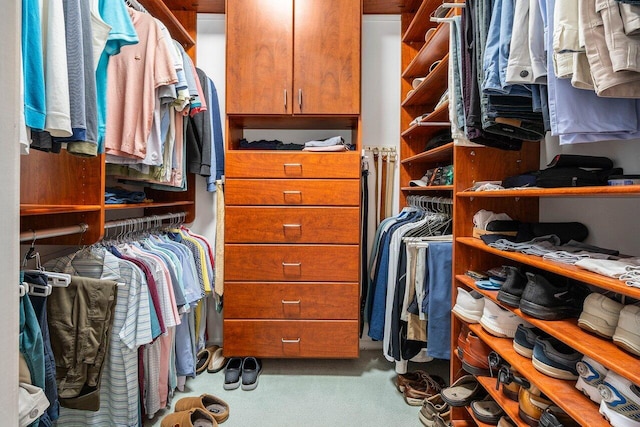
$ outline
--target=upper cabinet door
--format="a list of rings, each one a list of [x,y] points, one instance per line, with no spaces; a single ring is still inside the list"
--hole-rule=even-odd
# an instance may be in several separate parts
[[[361,0],[295,0],[294,15],[294,79],[293,83],[294,99],[293,114],[360,114],[360,97],[361,29]]]
[[[233,0],[227,2],[226,10],[227,36],[226,66],[227,70],[226,93],[226,113],[231,114],[292,114],[292,98],[291,92],[293,53],[293,0]]]

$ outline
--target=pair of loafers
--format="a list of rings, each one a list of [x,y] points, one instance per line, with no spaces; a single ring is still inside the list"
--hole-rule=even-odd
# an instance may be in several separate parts
[[[258,379],[262,369],[262,364],[260,360],[254,357],[247,357],[243,358],[237,357],[232,357],[228,359],[225,369],[225,378],[223,388],[226,390],[232,390],[240,387],[246,391],[255,389],[258,384]]]

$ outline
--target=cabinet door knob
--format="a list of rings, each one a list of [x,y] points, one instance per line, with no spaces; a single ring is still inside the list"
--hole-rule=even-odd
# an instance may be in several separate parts
[[[287,339],[281,338],[282,343],[300,343],[301,339],[300,338],[294,339]]]

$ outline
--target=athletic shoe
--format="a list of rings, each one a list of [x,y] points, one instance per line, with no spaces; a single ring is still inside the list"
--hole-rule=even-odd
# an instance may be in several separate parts
[[[456,314],[463,320],[469,323],[478,323],[482,315],[485,302],[484,300],[484,296],[475,290],[469,291],[465,290],[464,288],[458,287],[457,292],[456,302],[452,310]]]
[[[619,320],[620,312],[624,305],[599,293],[592,293],[585,298],[582,312],[578,320],[578,325],[584,329],[606,338],[611,338],[613,335]]]
[[[617,326],[613,335],[613,342],[620,347],[636,355],[640,356],[640,306],[632,305],[626,305],[620,312],[620,317]]]
[[[528,282],[523,292],[520,302],[520,308],[522,312],[538,319],[547,320],[555,320],[573,317],[578,317],[581,313],[584,300],[589,292],[587,288],[581,285],[577,285],[567,280],[557,283],[552,283],[543,276],[538,274],[531,273],[527,273]]]
[[[610,422],[613,427],[640,427],[640,388],[625,378],[610,370],[602,383],[598,386],[602,399],[600,406],[600,413]]]
[[[599,404],[602,399],[598,387],[604,380],[609,370],[599,363],[587,356],[583,356],[582,360],[577,363],[576,366],[579,376],[575,386],[578,390],[580,390],[593,401]]]
[[[514,337],[519,324],[531,325],[515,314],[501,307],[492,301],[487,299],[485,303],[480,323],[486,331],[495,336],[512,338]]]
[[[506,272],[506,279],[499,291],[497,297],[497,299],[507,305],[518,308],[522,294],[527,283],[527,277],[521,272],[519,268],[511,266],[505,266],[503,267]]]
[[[557,339],[553,337],[542,338],[538,337],[536,340],[533,352],[532,361],[534,368],[544,374],[555,378],[573,380],[577,379],[579,375],[576,369],[577,362],[581,360],[583,355]]]
[[[535,340],[539,337],[548,337],[548,334],[536,327],[527,327],[523,325],[518,325],[513,342],[513,349],[519,354],[530,359],[533,354],[533,349],[535,344]]]

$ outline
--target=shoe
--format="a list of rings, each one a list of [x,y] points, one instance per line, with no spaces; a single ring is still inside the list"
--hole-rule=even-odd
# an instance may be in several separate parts
[[[498,301],[513,307],[518,307],[520,302],[521,297],[527,282],[526,276],[522,273],[518,267],[508,266],[504,266],[506,273],[506,278],[504,283],[498,292],[497,297]]]
[[[509,366],[503,365],[498,372],[497,380],[502,386],[502,394],[509,399],[517,402],[519,393],[520,387],[530,387],[529,381],[524,378],[519,376],[519,372],[515,369]]]
[[[584,301],[582,312],[578,320],[578,326],[582,328],[605,338],[612,338],[619,320],[620,312],[624,305],[599,293],[594,292],[588,295]]]
[[[200,374],[206,370],[212,356],[212,351],[208,348],[204,348],[197,353],[196,358],[196,365],[195,370],[196,374]]]
[[[626,305],[620,312],[620,317],[616,328],[612,338],[614,343],[620,347],[636,355],[640,356],[640,306],[630,305]]]
[[[412,406],[421,406],[424,399],[429,398],[441,392],[442,388],[446,386],[446,381],[441,377],[437,375],[429,375],[427,374],[421,382],[411,383],[406,384],[405,389],[403,393],[406,403]]]
[[[599,412],[615,427],[640,427],[640,388],[625,378],[610,370],[602,383],[598,386],[602,399],[600,405]]]
[[[540,418],[539,423],[539,427],[581,427],[579,423],[574,420],[560,408],[554,405],[551,405],[545,409]]]
[[[415,370],[417,371],[408,372],[405,374],[398,374],[396,377],[396,386],[398,390],[403,394],[407,384],[425,381],[423,378],[424,376],[428,376],[427,372],[423,370]]]
[[[548,334],[536,327],[527,327],[523,325],[518,325],[513,342],[513,349],[519,354],[530,359],[532,356],[536,338],[541,337],[548,337]]]
[[[488,356],[492,349],[486,344],[476,335],[471,330],[467,335],[460,352],[461,356],[462,368],[467,372],[474,375],[486,376],[490,376]]]
[[[501,417],[497,424],[497,427],[516,427],[516,425],[507,415]]]
[[[478,420],[485,423],[489,424],[496,425],[501,417],[504,415],[504,411],[502,409],[492,397],[488,396],[481,400],[476,400],[472,402],[470,406],[473,413]]]
[[[552,404],[552,401],[542,394],[538,388],[532,385],[530,388],[521,387],[518,398],[519,405],[518,414],[522,421],[524,421],[528,426],[537,427],[540,419],[544,410]]]
[[[450,416],[450,412],[444,414],[438,414],[434,415],[432,419],[426,421],[421,418],[419,412],[419,418],[423,424],[427,427],[451,427]]]
[[[218,346],[213,346],[209,348],[212,349],[212,355],[210,359],[209,363],[207,367],[207,373],[215,373],[219,371],[224,367],[226,363],[226,359],[223,355],[223,348]]]
[[[583,355],[557,339],[553,337],[542,338],[538,337],[536,340],[533,352],[532,361],[534,368],[544,374],[559,379],[575,380],[579,376],[575,365],[582,359]]]
[[[215,396],[208,394],[203,394],[199,396],[180,398],[175,404],[174,411],[186,411],[197,408],[206,411],[215,418],[218,423],[224,422],[229,416],[229,405],[221,399]]]
[[[247,357],[242,360],[241,377],[242,382],[241,386],[242,390],[248,391],[256,388],[258,384],[258,378],[262,370],[262,366],[260,360],[254,357]]]
[[[218,424],[214,417],[204,410],[199,408],[195,408],[190,410],[176,412],[166,415],[161,421],[161,427],[195,427],[193,426],[202,427],[216,427]]]
[[[470,331],[468,325],[464,324],[462,324],[457,340],[457,349],[456,347],[457,354],[459,359],[462,361],[464,348],[467,346],[467,337]]]
[[[581,391],[593,401],[598,404],[600,404],[602,397],[597,387],[603,382],[609,370],[599,363],[587,356],[583,356],[582,360],[577,363],[576,367],[579,377],[575,385],[576,388]]]
[[[482,315],[484,306],[484,296],[475,290],[469,291],[465,290],[464,288],[458,287],[457,292],[456,302],[452,310],[459,317],[463,320],[469,323],[478,323]]]
[[[243,359],[238,357],[229,358],[225,367],[225,375],[223,387],[226,390],[230,390],[238,388],[240,385],[240,380],[242,369]]]
[[[523,324],[530,326],[528,322],[525,321],[515,314],[501,307],[492,301],[490,300],[486,300],[484,305],[483,314],[480,320],[480,323],[486,331],[493,335],[500,337],[506,337],[513,338],[515,334],[518,325]]]
[[[456,380],[455,382],[448,387],[441,390],[441,396],[443,401],[453,407],[460,407],[469,405],[472,401],[483,397],[487,393],[484,389],[473,375],[464,375]]]
[[[440,417],[444,422],[449,421],[451,411],[450,407],[442,398],[440,393],[437,394],[423,400],[421,408],[418,414],[420,420],[424,426],[428,427],[437,426],[438,420],[435,418]]]
[[[589,292],[587,288],[583,286],[574,284],[566,280],[562,283],[554,284],[541,275],[532,273],[526,273],[528,280],[520,301],[520,308],[522,312],[535,318],[545,320],[556,320],[574,317],[578,317],[581,313],[584,300]]]

